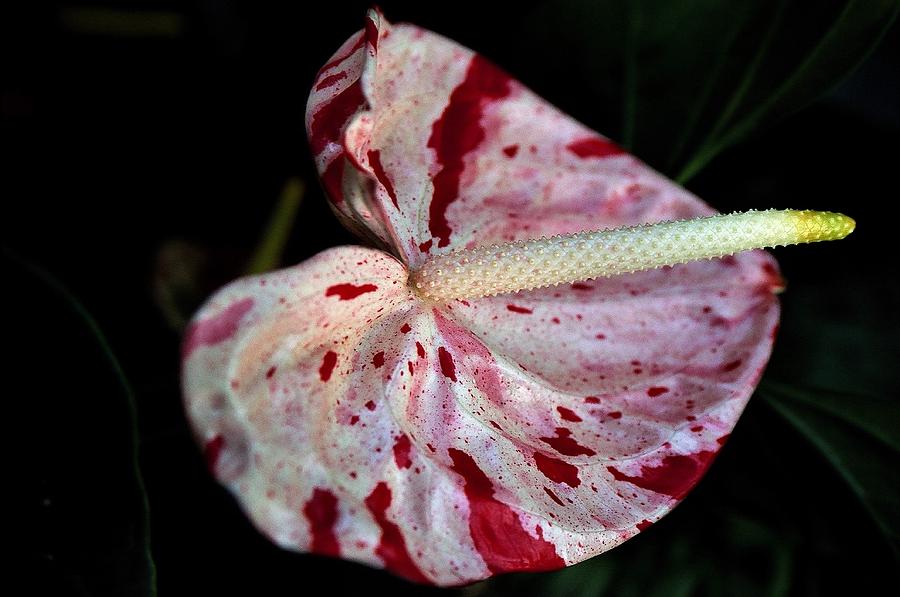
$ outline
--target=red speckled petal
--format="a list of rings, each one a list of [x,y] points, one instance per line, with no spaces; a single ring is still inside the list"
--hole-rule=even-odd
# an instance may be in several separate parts
[[[367,19],[367,27],[349,39],[320,72],[307,106],[307,126],[316,162],[335,209],[350,228],[378,241],[415,269],[430,255],[463,247],[591,229],[715,213],[694,196],[656,173],[608,140],[554,108],[484,58],[444,37],[408,24],[391,25],[374,10]]]
[[[365,29],[351,38],[320,72],[308,105],[307,121],[312,148],[335,211],[348,226],[393,252],[404,264],[376,250],[345,247],[328,251],[294,268],[237,282],[219,292],[197,315],[184,342],[184,383],[189,413],[215,475],[233,490],[258,527],[282,546],[379,565],[414,581],[453,586],[507,571],[556,569],[602,552],[638,533],[677,504],[703,474],[736,422],[768,358],[779,313],[773,291],[781,284],[774,261],[763,252],[534,292],[434,306],[408,291],[406,265],[416,267],[430,254],[464,246],[713,213],[703,202],[550,106],[471,51],[410,24],[390,27],[377,12],[370,12]]]

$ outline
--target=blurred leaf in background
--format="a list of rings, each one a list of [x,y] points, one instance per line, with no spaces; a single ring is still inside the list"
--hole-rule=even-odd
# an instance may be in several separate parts
[[[15,497],[23,500],[13,512],[26,534],[16,538],[16,551],[26,557],[26,568],[34,573],[27,590],[32,594],[59,595],[113,595],[149,597],[156,595],[154,562],[150,551],[149,507],[139,466],[135,396],[117,357],[91,314],[58,280],[45,271],[4,250],[3,265],[12,274],[6,279],[20,291],[7,306],[24,319],[40,323],[37,329],[13,324],[5,339],[17,349],[11,355],[11,374],[31,382],[12,388],[32,390],[14,397],[12,415],[17,424],[33,432],[24,443],[24,467],[14,478],[23,492]]]
[[[687,0],[678,2],[593,0],[564,0],[540,5],[523,21],[528,35],[540,49],[541,61],[535,61],[535,78],[554,71],[559,80],[578,83],[581,91],[576,115],[618,141],[641,158],[681,182],[691,179],[724,149],[814,101],[850,74],[870,53],[894,21],[900,7],[896,0],[825,0],[812,5],[784,0]],[[558,43],[560,32],[565,32],[567,43]]]

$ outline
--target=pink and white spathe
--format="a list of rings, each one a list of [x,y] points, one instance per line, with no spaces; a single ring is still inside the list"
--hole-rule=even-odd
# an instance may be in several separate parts
[[[185,339],[184,388],[191,423],[206,445],[212,471],[235,494],[259,530],[287,549],[331,555],[381,567],[418,582],[455,586],[507,571],[556,569],[599,554],[630,538],[672,509],[698,481],[734,426],[768,359],[780,311],[773,291],[781,284],[773,258],[762,252],[510,295],[437,303],[423,299],[408,287],[408,275],[433,255],[492,243],[712,214],[712,208],[541,99],[480,56],[439,35],[411,25],[391,25],[371,11],[365,28],[347,41],[317,76],[306,114],[310,142],[333,207],[343,223],[381,248],[337,247],[294,267],[238,281],[218,292],[197,315]]]

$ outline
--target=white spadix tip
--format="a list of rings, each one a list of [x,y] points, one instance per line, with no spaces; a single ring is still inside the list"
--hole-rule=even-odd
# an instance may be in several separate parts
[[[422,297],[441,301],[495,295],[611,276],[729,255],[747,250],[844,238],[855,229],[854,220],[842,214],[830,212],[784,210],[768,210],[719,215],[710,217],[564,235],[456,251],[429,259],[420,269],[411,273],[410,284]]]

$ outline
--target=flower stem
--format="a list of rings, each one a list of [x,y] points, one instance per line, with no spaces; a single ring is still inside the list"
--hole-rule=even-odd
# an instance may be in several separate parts
[[[410,284],[422,297],[443,301],[515,292],[652,269],[705,259],[720,257],[747,250],[844,238],[854,230],[855,222],[847,216],[831,212],[784,210],[746,212],[606,230],[584,232],[455,251],[430,258],[419,270],[411,273]]]

